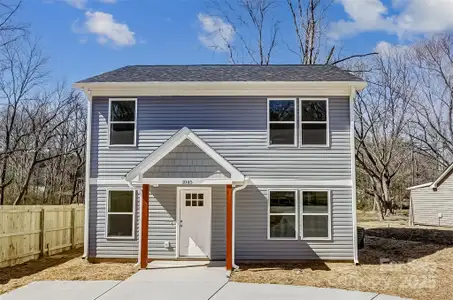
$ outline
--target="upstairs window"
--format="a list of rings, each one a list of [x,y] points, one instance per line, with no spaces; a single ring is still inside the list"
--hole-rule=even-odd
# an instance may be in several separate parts
[[[113,145],[122,146],[120,145],[134,146],[136,142],[136,99],[110,99],[109,112],[109,145]]]
[[[268,135],[269,145],[288,146],[296,146],[296,116],[295,112],[296,100],[294,99],[268,99]]]
[[[310,100],[300,99],[300,116],[301,124],[300,128],[301,132],[300,134],[301,146],[311,145],[314,146],[327,146],[329,141],[328,110],[328,104],[327,100]]]

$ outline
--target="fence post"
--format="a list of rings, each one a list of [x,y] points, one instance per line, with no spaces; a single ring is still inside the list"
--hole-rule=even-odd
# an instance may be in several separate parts
[[[74,249],[75,247],[75,213],[75,208],[73,207],[71,207],[71,227],[70,236],[71,242],[70,240],[71,245],[71,249]]]
[[[40,219],[40,246],[41,256],[44,256],[45,252],[45,211],[44,207],[41,208]]]

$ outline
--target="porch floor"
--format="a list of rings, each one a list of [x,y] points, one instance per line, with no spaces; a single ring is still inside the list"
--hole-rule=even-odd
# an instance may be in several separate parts
[[[227,262],[223,261],[211,261],[181,260],[156,260],[151,262],[147,264],[147,269],[163,269],[176,268],[199,267],[225,267]]]

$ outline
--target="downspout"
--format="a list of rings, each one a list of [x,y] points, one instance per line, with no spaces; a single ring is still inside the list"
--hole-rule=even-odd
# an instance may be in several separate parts
[[[357,266],[359,263],[358,247],[357,234],[357,216],[356,179],[355,151],[355,118],[354,101],[356,94],[356,88],[353,86],[351,89],[349,105],[350,105],[350,140],[351,162],[351,172],[352,194],[352,220],[353,230],[352,234],[353,238],[353,254],[354,262]]]
[[[142,223],[140,218],[138,221],[139,223],[139,231],[138,242],[137,263],[133,266],[135,267],[139,267],[140,265],[141,254],[142,234]],[[138,192],[139,198],[139,215],[141,219],[142,214],[142,202],[143,194],[141,189],[140,188],[136,188],[131,182],[132,181],[127,181],[125,177],[124,179],[126,180],[128,186],[133,189],[133,190]]]
[[[247,177],[246,176],[242,185],[234,188],[232,192],[232,208],[233,212],[232,217],[232,265],[234,270],[239,269],[239,266],[235,264],[235,248],[236,240],[235,242],[236,230],[236,225],[235,227],[236,221],[236,192],[240,191],[244,189],[248,186],[249,182],[249,178]]]
[[[87,129],[86,136],[85,171],[85,196],[84,203],[85,207],[84,226],[84,252],[82,258],[88,258],[89,240],[89,235],[90,199],[90,179],[91,157],[91,150],[92,112],[92,99],[91,90],[87,90],[83,89],[84,93],[88,97],[87,114]]]

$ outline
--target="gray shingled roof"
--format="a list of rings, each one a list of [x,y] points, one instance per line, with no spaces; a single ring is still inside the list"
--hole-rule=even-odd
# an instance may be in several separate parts
[[[220,81],[362,81],[361,79],[335,66],[329,65],[268,65],[264,66],[258,65],[133,65],[124,67],[89,78],[80,81],[77,83],[110,82],[164,82],[187,81],[207,81],[211,82]]]

